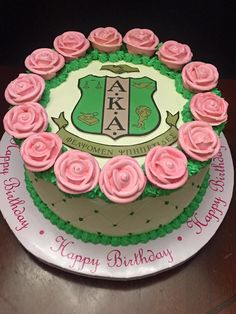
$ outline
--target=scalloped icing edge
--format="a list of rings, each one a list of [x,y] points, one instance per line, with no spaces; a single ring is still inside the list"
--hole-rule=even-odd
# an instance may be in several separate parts
[[[177,217],[169,223],[151,231],[133,235],[123,236],[112,236],[87,232],[73,226],[68,222],[62,219],[51,210],[41,199],[32,185],[28,174],[25,169],[25,179],[26,187],[35,205],[45,218],[49,220],[52,224],[57,226],[61,230],[62,230],[80,240],[84,242],[89,242],[95,244],[99,244],[117,246],[122,246],[133,245],[141,243],[146,243],[150,240],[154,240],[160,237],[163,237],[175,230],[181,227],[181,225],[187,221],[193,214],[198,208],[207,190],[208,186],[209,176],[210,178],[209,170],[206,174],[199,190],[189,205],[183,209],[183,212]]]

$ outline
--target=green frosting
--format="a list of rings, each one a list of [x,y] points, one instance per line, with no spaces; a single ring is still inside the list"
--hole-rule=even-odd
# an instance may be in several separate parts
[[[34,188],[30,180],[29,175],[27,171],[25,171],[25,180],[27,189],[36,206],[44,216],[46,218],[50,220],[52,224],[56,225],[59,229],[63,230],[67,233],[72,235],[76,238],[81,240],[84,242],[90,242],[94,244],[99,244],[117,246],[126,246],[130,244],[146,243],[150,240],[153,240],[159,237],[163,237],[169,233],[177,229],[190,218],[197,209],[202,201],[208,187],[209,173],[206,174],[202,184],[193,200],[188,206],[184,208],[183,212],[176,218],[169,223],[165,225],[160,226],[156,229],[146,232],[138,234],[132,234],[125,236],[112,236],[87,232],[73,226],[69,222],[62,219],[51,210],[41,199]]]
[[[121,60],[135,64],[142,64],[153,68],[157,70],[163,75],[175,80],[176,91],[188,100],[181,113],[184,122],[193,121],[193,117],[189,108],[189,102],[194,94],[184,88],[182,80],[181,71],[175,71],[170,69],[159,60],[157,56],[151,57],[131,54],[124,48],[123,50],[119,50],[110,54],[106,53],[102,53],[95,49],[96,50],[91,49],[85,57],[73,60],[65,64],[62,70],[58,72],[57,76],[50,80],[46,81],[45,89],[40,102],[42,106],[46,107],[50,99],[50,90],[65,82],[70,72],[78,70],[86,67],[94,60],[98,60],[102,63],[109,61],[110,62],[117,62]],[[146,186],[144,191],[140,198],[141,199],[148,196],[155,197],[170,194],[174,190],[166,190],[153,186],[150,182]],[[196,160],[190,159],[188,161],[188,170],[189,176],[195,175],[205,166],[210,163],[210,161],[202,162]],[[40,173],[34,173],[37,176],[56,185],[56,178],[52,168],[48,170]],[[99,197],[108,202],[110,202],[107,198],[101,191],[98,185],[96,188],[88,193],[83,194],[83,196],[91,198]],[[222,124],[214,128],[218,136],[226,124],[222,123]],[[220,96],[220,91],[216,88],[211,91]],[[63,151],[68,149],[63,145]],[[80,197],[81,195],[75,196]]]

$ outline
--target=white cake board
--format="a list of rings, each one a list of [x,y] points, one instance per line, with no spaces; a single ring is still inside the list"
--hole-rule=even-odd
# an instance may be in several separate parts
[[[131,245],[124,247],[117,247],[85,243],[62,231],[45,219],[35,206],[26,189],[23,165],[18,148],[14,143],[13,139],[5,133],[0,143],[0,188],[1,210],[4,217],[14,234],[25,248],[39,259],[48,264],[76,274],[102,278],[122,280],[135,279],[156,274],[177,266],[187,260],[195,254],[208,242],[218,229],[224,218],[228,209],[232,195],[234,179],[234,170],[230,150],[224,135],[220,136],[222,143],[220,152],[212,163],[210,169],[210,183],[203,201],[193,217],[179,229],[164,237],[153,240],[145,244]]]

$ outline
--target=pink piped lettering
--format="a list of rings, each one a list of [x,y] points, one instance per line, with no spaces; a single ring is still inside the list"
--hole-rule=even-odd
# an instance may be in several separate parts
[[[0,175],[7,175],[9,173],[10,161],[12,153],[12,150],[16,148],[19,149],[18,145],[14,142],[13,138],[11,138],[8,145],[6,150],[4,154],[5,155],[0,156]]]
[[[110,268],[116,268],[125,267],[125,268],[134,266],[148,264],[152,263],[156,263],[160,260],[166,259],[168,263],[172,263],[174,261],[172,251],[168,249],[163,250],[155,252],[153,250],[147,249],[149,250],[143,250],[145,249],[141,248],[139,250],[135,252],[130,256],[128,257],[121,252],[120,250],[116,249],[111,250],[107,255],[107,266]]]
[[[212,203],[210,208],[207,212],[205,216],[201,219],[197,217],[199,213],[194,213],[193,217],[188,220],[187,224],[188,228],[192,229],[193,228],[194,229],[196,234],[198,235],[202,233],[204,229],[208,227],[210,223],[214,221],[218,223],[219,223],[224,213],[221,207],[226,207],[228,202],[224,201],[221,197],[215,197],[213,203]]]
[[[74,247],[75,243],[74,241],[70,241],[63,237],[63,236],[59,236],[55,238],[56,246],[54,247],[52,246],[50,247],[51,251],[59,253],[61,257],[65,258],[69,263],[69,267],[73,269],[81,270],[81,271],[87,268],[89,269],[90,273],[96,273],[98,268],[100,264],[100,262],[98,258],[93,258],[88,256],[84,256],[74,251]]]
[[[21,231],[24,229],[28,228],[29,224],[24,214],[25,214],[25,207],[21,205],[25,204],[26,201],[15,195],[17,192],[17,188],[19,188],[21,184],[20,180],[16,177],[12,177],[8,179],[3,181],[3,183],[5,191],[6,198],[12,213],[13,213],[16,218],[16,220],[18,224],[15,228],[16,231]]]
[[[216,192],[220,192],[220,193],[224,192],[225,178],[225,166],[222,150],[226,150],[226,148],[225,146],[221,146],[221,148],[217,155],[213,158],[213,161],[211,165],[211,169],[212,169],[215,176],[214,179],[209,180],[209,185],[210,189]]]

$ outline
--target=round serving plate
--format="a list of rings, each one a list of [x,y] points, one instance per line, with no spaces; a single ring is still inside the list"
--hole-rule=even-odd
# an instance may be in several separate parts
[[[164,237],[143,244],[115,247],[107,245],[85,243],[62,231],[45,219],[34,204],[27,191],[24,179],[24,168],[18,147],[10,136],[5,133],[0,141],[0,189],[1,209],[3,216],[20,243],[31,253],[42,261],[53,266],[76,274],[102,278],[122,280],[135,279],[156,274],[181,264],[198,252],[213,236],[222,222],[228,210],[233,191],[234,171],[230,150],[224,135],[221,135],[221,147],[220,151],[211,163],[209,186],[203,201],[198,209],[190,219],[177,230]]]

